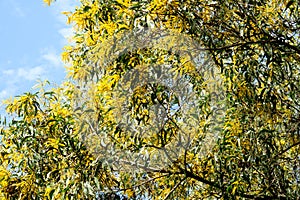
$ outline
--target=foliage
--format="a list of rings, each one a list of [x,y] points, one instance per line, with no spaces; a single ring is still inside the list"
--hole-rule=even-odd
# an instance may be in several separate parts
[[[11,121],[7,128],[2,129],[3,140],[1,146],[1,159],[2,173],[5,174],[1,179],[1,191],[4,199],[34,199],[38,198],[53,199],[72,199],[87,198],[96,194],[95,188],[100,191],[111,182],[115,181],[113,176],[106,174],[109,169],[102,168],[101,164],[97,162],[87,150],[74,131],[74,121],[71,110],[71,106],[67,98],[71,91],[60,88],[47,92],[42,90],[34,94],[27,93],[22,96],[15,98],[7,107],[8,112],[17,114]],[[94,189],[90,185],[95,185]]]
[[[299,100],[300,32],[299,1],[295,0],[288,1],[256,0],[239,1],[235,0],[216,1],[206,0],[142,0],[138,1],[124,0],[81,0],[81,5],[72,12],[65,13],[75,30],[74,44],[65,47],[62,57],[68,65],[68,75],[71,81],[67,81],[61,86],[48,91],[41,91],[35,94],[28,93],[16,98],[8,104],[7,109],[15,117],[2,129],[0,193],[4,199],[14,198],[27,199],[81,199],[110,198],[157,199],[202,199],[211,198],[234,199],[242,198],[257,199],[295,199],[300,195],[299,180],[299,152],[300,148],[299,133]],[[175,115],[169,117],[159,133],[149,132],[147,137],[139,137],[130,131],[121,129],[115,115],[115,89],[128,71],[153,65],[158,62],[162,67],[172,66],[172,70],[179,74],[192,84],[194,90],[200,98],[197,106],[199,117],[193,124],[193,140],[176,159],[169,163],[155,168],[124,161],[126,165],[118,165],[114,157],[119,151],[134,155],[153,155],[157,149],[165,148],[180,134],[178,127],[185,123],[181,117],[182,109]],[[226,91],[221,103],[226,103],[222,124],[215,128],[213,120],[216,110],[212,109],[209,85],[204,76],[195,69],[195,63],[188,59],[188,54],[180,54],[155,46],[140,48],[136,47],[114,58],[110,58],[111,52],[119,50],[120,41],[129,32],[138,32],[146,29],[171,30],[172,33],[186,35],[202,46],[198,51],[206,52],[211,58],[213,67],[219,70],[223,81],[222,90]],[[132,98],[127,101],[133,126],[147,126],[151,117],[150,107],[156,104],[171,107],[178,103],[175,97],[159,84],[149,85],[135,89]],[[208,142],[207,137],[213,144],[207,151],[203,150]],[[109,164],[108,154],[113,161]],[[212,136],[216,131],[217,139]],[[105,148],[112,147],[108,152]]]

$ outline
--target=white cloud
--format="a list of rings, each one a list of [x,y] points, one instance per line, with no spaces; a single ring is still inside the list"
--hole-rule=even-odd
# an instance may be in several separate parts
[[[67,28],[62,28],[58,31],[64,38],[68,40],[69,39],[74,35],[73,32],[73,28],[71,27]]]
[[[17,77],[22,78],[24,78],[26,80],[33,81],[39,79],[37,78],[42,78],[42,77],[45,73],[46,70],[41,66],[35,66],[37,67],[29,68],[30,69],[22,68],[18,68],[16,72]]]
[[[3,89],[5,90],[0,91],[0,99],[4,99],[8,98],[9,94],[10,93],[6,90],[8,89]],[[0,101],[0,103],[1,103],[1,102]]]
[[[41,61],[43,66],[53,69],[53,68],[57,68],[60,69],[64,67],[63,63],[61,59],[61,52],[57,52],[59,51],[53,47],[50,46],[50,47],[45,48],[40,51],[41,57]]]
[[[63,65],[62,64],[60,56],[53,52],[49,52],[47,53],[43,55],[42,54],[42,58],[48,62],[49,62],[49,64],[55,67],[59,67]]]
[[[4,70],[2,73],[5,75],[13,75],[14,74],[14,70],[10,69],[8,70]]]
[[[3,70],[2,73],[5,77],[7,85],[8,84],[13,84],[19,82],[23,80],[33,81],[38,79],[39,78],[43,78],[46,73],[47,70],[42,66],[35,66],[37,67],[26,68],[22,67],[20,68]]]
[[[0,111],[1,113],[1,108],[3,101],[4,100],[8,99],[16,95],[16,93],[15,95],[17,89],[15,85],[10,85],[5,88],[1,90],[0,91]]]

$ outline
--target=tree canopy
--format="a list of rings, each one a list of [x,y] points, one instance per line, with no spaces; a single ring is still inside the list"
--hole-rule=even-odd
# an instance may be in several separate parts
[[[0,199],[241,199],[296,199],[300,194],[300,138],[300,75],[300,4],[298,0],[248,0],[244,1],[232,0],[217,1],[203,0],[80,0],[80,5],[72,11],[64,13],[74,30],[72,41],[62,54],[68,73],[63,85],[49,89],[43,82],[35,93],[27,93],[7,101],[7,119],[2,119],[0,151]],[[52,0],[43,0],[50,5]]]

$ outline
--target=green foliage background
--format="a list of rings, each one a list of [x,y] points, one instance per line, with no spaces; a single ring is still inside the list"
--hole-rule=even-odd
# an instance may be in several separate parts
[[[0,153],[0,199],[115,199],[211,199],[215,198],[228,199],[297,199],[300,194],[299,181],[299,113],[300,77],[299,0],[248,0],[244,1],[234,0],[217,1],[205,0],[81,0],[81,4],[72,12],[66,12],[69,22],[75,31],[74,44],[65,47],[62,58],[66,63],[69,78],[59,87],[44,92],[43,84],[36,94],[27,93],[7,102],[7,110],[12,120],[2,122]],[[119,130],[115,123],[112,106],[113,96],[112,92],[116,84],[128,70],[153,62],[170,63],[192,83],[195,91],[207,90],[207,85],[193,67],[193,63],[161,49],[139,49],[124,55],[111,63],[95,65],[111,47],[100,46],[114,37],[118,37],[127,31],[140,30],[146,27],[169,30],[187,35],[202,45],[204,50],[211,56],[215,67],[220,70],[224,81],[226,108],[220,134],[212,149],[203,156],[201,149],[204,136],[209,134],[211,124],[210,117],[213,113],[207,100],[201,101],[201,117],[195,133],[194,141],[184,154],[171,164],[162,168],[149,171],[141,169],[133,171],[126,171],[112,165],[107,165],[91,151],[83,141],[81,133],[92,131],[91,127],[98,127],[104,139],[110,138],[117,150],[141,152],[146,151],[150,152],[161,145],[161,135],[137,143],[135,136],[131,136]],[[131,107],[138,108],[143,104],[144,111],[151,105],[142,91],[136,95],[141,99],[133,102]],[[163,130],[168,139],[177,134],[176,126],[170,123]],[[143,119],[150,116],[142,115],[137,108],[133,115],[137,119]],[[147,91],[154,94],[154,99],[159,100],[163,98],[159,92]],[[88,121],[94,122],[93,126],[82,126],[82,122]],[[80,109],[76,109],[78,104],[80,98]]]

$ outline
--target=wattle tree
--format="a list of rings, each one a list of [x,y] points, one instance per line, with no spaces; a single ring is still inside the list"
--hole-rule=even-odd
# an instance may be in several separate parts
[[[72,41],[62,54],[68,73],[63,85],[46,90],[44,82],[34,94],[26,93],[7,102],[7,120],[2,119],[0,151],[0,199],[7,199],[296,199],[300,194],[300,160],[299,117],[300,101],[300,30],[299,1],[248,0],[244,1],[230,0],[219,1],[203,0],[81,0],[75,11],[63,13],[68,16],[68,23],[75,29]],[[52,0],[43,0],[50,5]]]

